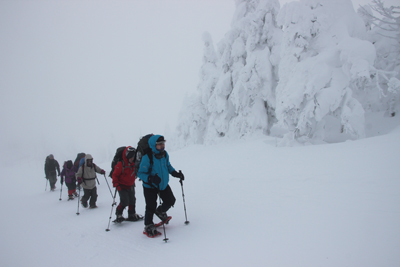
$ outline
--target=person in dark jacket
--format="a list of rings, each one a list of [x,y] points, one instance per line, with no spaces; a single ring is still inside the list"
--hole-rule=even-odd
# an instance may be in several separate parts
[[[54,158],[53,154],[50,154],[50,155],[46,157],[44,168],[46,180],[47,178],[50,184],[51,191],[54,191],[56,187],[55,185],[57,181],[57,173],[59,177],[60,175],[60,167],[58,162]]]
[[[136,214],[135,181],[136,178],[135,173],[135,156],[136,152],[135,148],[129,146],[125,148],[122,154],[122,161],[119,161],[115,166],[112,176],[113,185],[117,190],[120,197],[120,203],[116,209],[116,222],[121,222],[125,220],[132,221],[138,221],[144,217]],[[123,216],[123,211],[128,205],[128,217],[126,220]]]
[[[168,154],[165,150],[165,143],[166,141],[162,135],[154,135],[149,139],[148,144],[152,151],[152,159],[153,163],[152,165],[148,154],[144,155],[141,161],[138,173],[138,177],[143,181],[143,187],[146,206],[145,217],[144,221],[145,227],[143,233],[149,237],[154,237],[162,234],[156,230],[156,225],[154,225],[153,219],[154,213],[159,217],[161,221],[158,225],[168,223],[171,218],[166,213],[174,204],[176,200],[169,185],[168,186],[170,173],[174,177],[184,180],[184,176],[181,171],[177,172],[170,163]],[[162,199],[163,203],[157,207],[157,195]]]
[[[74,166],[71,160],[67,160],[69,161],[64,162],[63,168],[61,172],[61,186],[65,180],[65,182],[68,189],[68,200],[72,200],[74,199],[74,195],[78,197],[78,195],[76,191],[76,180]]]

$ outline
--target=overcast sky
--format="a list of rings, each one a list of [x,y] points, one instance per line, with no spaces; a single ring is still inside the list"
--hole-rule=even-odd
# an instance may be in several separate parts
[[[113,1],[99,0],[68,0],[60,1],[46,0],[24,1],[16,0],[10,1],[0,0],[0,97],[1,151],[29,146],[39,155],[60,152],[74,155],[81,151],[96,151],[103,154],[99,147],[112,147],[129,144],[135,145],[139,136],[152,132],[166,134],[175,129],[178,115],[185,93],[196,90],[203,46],[201,39],[203,31],[209,31],[216,44],[229,29],[235,6],[235,0],[117,0]],[[355,5],[371,2],[359,0]]]

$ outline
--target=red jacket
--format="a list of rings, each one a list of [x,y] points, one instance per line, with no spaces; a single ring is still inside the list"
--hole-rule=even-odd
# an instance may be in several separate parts
[[[131,146],[128,146],[123,152],[122,158],[123,156],[124,165],[121,161],[116,164],[113,174],[112,173],[113,186],[116,187],[119,185],[122,189],[130,189],[133,184],[134,186],[135,180],[135,162],[129,163],[126,157],[126,153],[127,149]]]

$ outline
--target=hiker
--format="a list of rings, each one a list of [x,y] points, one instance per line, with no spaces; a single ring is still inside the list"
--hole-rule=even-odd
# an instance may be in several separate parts
[[[45,173],[45,176],[48,180],[50,184],[51,191],[54,191],[56,187],[55,185],[57,181],[57,173],[59,177],[60,175],[60,170],[59,163],[54,158],[53,154],[50,154],[50,155],[46,157],[44,169]]]
[[[68,189],[68,200],[73,200],[74,196],[78,196],[77,192],[76,191],[76,179],[75,174],[76,174],[72,160],[67,160],[69,161],[64,162],[63,168],[61,172],[61,185],[63,185],[64,180]]]
[[[184,176],[181,171],[177,172],[170,163],[168,154],[165,150],[165,143],[166,141],[162,135],[153,135],[148,139],[148,144],[152,151],[152,155],[145,154],[141,160],[138,176],[143,182],[143,186],[146,208],[144,221],[145,227],[143,233],[149,237],[154,237],[162,234],[156,230],[156,225],[154,225],[153,219],[154,213],[160,218],[161,222],[157,226],[168,223],[171,218],[166,213],[174,204],[176,200],[169,185],[169,174],[184,181]],[[162,199],[163,203],[157,207],[157,195]],[[152,158],[152,165],[149,157],[150,155]]]
[[[93,158],[90,154],[86,154],[85,159],[85,163],[79,167],[77,174],[76,172],[76,177],[79,185],[81,185],[84,191],[84,195],[81,199],[81,203],[84,208],[88,208],[88,200],[90,199],[89,203],[91,208],[97,208],[96,204],[97,198],[96,175],[96,173],[105,174],[105,171],[93,163]]]
[[[135,192],[135,159],[136,149],[128,145],[124,150],[122,154],[122,161],[120,161],[115,165],[114,170],[112,174],[113,188],[114,186],[117,190],[120,198],[120,202],[116,209],[116,222],[121,222],[125,220],[132,221],[137,221],[143,218],[143,216],[137,215],[135,207],[136,203]],[[123,216],[123,211],[128,205],[128,217],[126,220]]]

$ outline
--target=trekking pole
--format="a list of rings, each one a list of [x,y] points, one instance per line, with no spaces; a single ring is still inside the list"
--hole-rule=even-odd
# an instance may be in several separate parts
[[[186,225],[190,223],[187,219],[186,207],[185,202],[185,197],[183,187],[183,182],[181,178],[180,180],[181,187],[182,189],[182,193],[184,208],[186,221],[185,222]]]
[[[113,209],[114,205],[116,205],[115,199],[117,191],[117,187],[115,190],[115,195],[114,193],[112,207],[109,219],[108,228],[104,231],[108,231],[106,232],[110,231],[110,224],[112,216]]]
[[[111,197],[115,199],[115,196],[113,197],[111,189],[108,182],[105,174],[104,175],[105,179],[109,189],[111,196]]]
[[[81,188],[79,188],[78,199],[77,213],[75,214],[79,215],[80,213],[79,212],[79,208],[80,196]]]
[[[163,222],[164,239],[162,240],[165,241],[167,244],[168,239],[169,240],[166,236],[165,222],[164,224]],[[158,184],[158,191],[157,193],[159,197],[160,206],[162,205],[159,186]]]
[[[61,184],[60,195],[59,201],[60,200],[61,201],[62,200],[61,195],[62,197],[62,190],[63,184]]]

